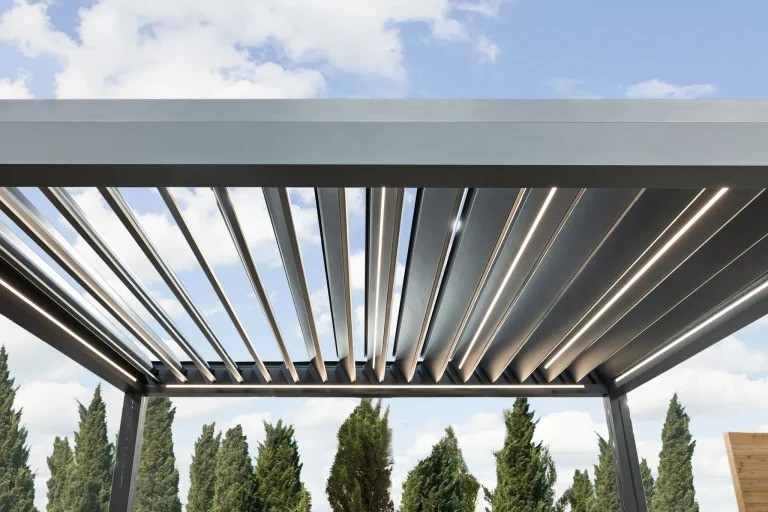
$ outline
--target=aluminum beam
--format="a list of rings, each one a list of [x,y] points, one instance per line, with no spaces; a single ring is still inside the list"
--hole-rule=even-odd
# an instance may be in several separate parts
[[[178,227],[184,237],[207,278],[250,354],[265,379],[269,381],[270,377],[265,368],[253,342],[238,315],[231,301],[227,295],[212,266],[204,255],[197,239],[190,229],[175,199],[167,188],[162,187],[158,190]]]
[[[352,323],[352,315],[347,220],[347,209],[344,188],[316,188],[315,193],[323,252],[328,292],[338,358],[345,373],[352,383],[355,379],[355,356]]]
[[[40,246],[44,251],[60,265],[95,299],[153,354],[166,363],[174,371],[177,378],[182,382],[186,380],[177,358],[156,334],[125,301],[120,295],[115,292],[103,277],[93,270],[77,252],[50,223],[34,205],[18,189],[0,188],[0,208]]]
[[[112,481],[109,508],[109,512],[132,512],[134,508],[137,478],[142,445],[147,403],[147,397],[138,393],[125,393],[119,433],[115,454],[115,464]]]
[[[269,324],[288,371],[293,377],[293,381],[298,379],[297,374],[270,303],[268,294],[263,285],[244,234],[235,209],[226,187],[217,187],[213,189],[220,212],[232,239],[241,262],[250,282],[255,295]]]
[[[366,235],[366,283],[365,306],[365,351],[373,372],[378,379],[382,381],[386,364],[388,351],[387,347],[389,339],[395,274],[404,192],[401,188],[376,188],[367,191]]]
[[[0,101],[0,182],[5,185],[80,186],[360,186],[423,187],[427,186],[586,187],[689,187],[720,186],[763,188],[767,182],[763,166],[768,159],[768,101],[715,101],[461,100],[248,100],[237,101],[89,100]],[[41,146],[40,140],[57,142]]]
[[[240,379],[239,370],[193,300],[171,268],[162,257],[140,224],[130,207],[116,188],[99,188],[100,192],[112,210],[127,230],[134,240],[199,329],[225,363],[227,370],[236,380]]]
[[[307,350],[308,356],[312,362],[320,380],[327,380],[327,375],[318,339],[298,242],[291,213],[289,196],[286,188],[264,188],[263,192],[283,264]]]
[[[108,245],[89,221],[87,217],[67,191],[62,188],[45,188],[41,190],[61,214],[127,288],[189,357],[211,383],[216,380],[203,358],[181,332],[165,310],[151,295],[141,282]]]
[[[403,284],[398,321],[394,342],[395,361],[398,369],[408,381],[412,379],[425,342],[449,250],[455,232],[461,229],[460,209],[466,189],[460,188],[431,188],[418,190],[414,210],[414,215]]]
[[[626,395],[620,395],[603,397],[610,442],[613,452],[613,457],[616,470],[617,480],[622,509],[625,512],[648,512],[640,470],[640,467],[628,404]]]

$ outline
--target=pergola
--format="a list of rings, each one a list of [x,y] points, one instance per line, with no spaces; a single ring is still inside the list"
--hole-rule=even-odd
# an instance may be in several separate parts
[[[624,511],[647,511],[626,394],[768,312],[768,170],[768,102],[289,100],[223,101],[118,101],[4,101],[0,108],[0,209],[33,241],[31,245],[0,222],[0,312],[125,393],[110,511],[131,510],[147,396],[498,396],[603,397]],[[191,295],[149,238],[117,187],[156,187],[252,358],[235,362]],[[168,187],[213,187],[218,207],[271,332],[248,333]],[[306,360],[292,361],[227,187],[262,187],[306,349]],[[207,362],[111,246],[108,233],[99,232],[64,187],[96,187],[220,358]],[[286,187],[314,187],[336,347],[335,355],[321,352]],[[366,187],[365,352],[354,353],[345,187]],[[99,275],[18,187],[38,187],[114,275]],[[405,186],[418,188],[398,318],[393,322],[393,286]],[[50,257],[101,306],[94,307],[40,256]],[[150,315],[187,356],[183,361],[143,319]],[[139,312],[106,281],[117,277],[146,311]],[[262,361],[257,350],[270,342],[279,345],[282,361]]]

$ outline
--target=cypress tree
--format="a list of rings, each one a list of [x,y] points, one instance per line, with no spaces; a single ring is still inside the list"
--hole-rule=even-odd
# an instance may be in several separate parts
[[[558,502],[557,510],[565,510],[566,504],[569,508],[570,512],[589,512],[589,507],[591,502],[594,498],[594,489],[587,470],[582,471],[576,470],[574,474],[572,485],[564,493]]]
[[[53,450],[51,456],[47,458],[47,464],[50,471],[50,476],[47,482],[47,512],[66,512],[64,496],[70,471],[73,469],[73,454],[68,441],[66,437],[62,438],[56,437],[53,444]]]
[[[216,457],[219,450],[221,439],[220,433],[215,434],[215,424],[203,425],[202,433],[195,444],[190,471],[190,478],[191,482],[186,507],[187,512],[208,512],[213,506],[216,470]]]
[[[390,512],[395,509],[390,496],[392,461],[391,441],[392,433],[388,423],[388,409],[382,410],[381,400],[374,405],[370,399],[363,399],[341,426],[338,432],[338,447],[327,483],[326,490],[329,502],[334,512]]]
[[[651,471],[646,459],[642,458],[640,466],[640,472],[642,480],[646,502],[649,508],[652,501],[654,490],[654,479],[652,475]]]
[[[264,421],[266,435],[265,441],[258,446],[258,457],[255,470],[256,480],[255,494],[261,512],[309,512],[310,504],[309,494],[301,480],[301,464],[293,427],[289,425],[284,425],[280,419],[275,426]]]
[[[78,432],[74,434],[74,466],[67,484],[64,497],[66,509],[81,512],[107,512],[111,488],[111,476],[113,464],[113,447],[107,439],[106,414],[106,407],[101,395],[100,384],[96,389],[92,400],[87,408],[78,402],[80,420]]]
[[[594,498],[591,503],[589,508],[590,512],[622,512],[616,473],[614,464],[612,448],[607,441],[598,435],[599,456],[598,463],[594,468],[595,476],[594,490],[595,490]]]
[[[449,426],[444,437],[434,446],[430,455],[419,462],[415,468],[409,472],[403,487],[403,494],[401,512],[474,512],[476,507],[479,483],[469,472],[460,449],[453,429]]]
[[[554,503],[554,484],[556,480],[556,473],[554,464],[547,448],[541,443],[534,443],[533,436],[537,422],[533,420],[534,414],[530,409],[526,398],[518,398],[515,402],[512,410],[505,410],[504,415],[506,430],[506,436],[503,448],[495,454],[496,461],[497,485],[494,491],[485,490],[486,500],[490,503],[492,512],[542,512],[552,510]]]
[[[27,430],[21,424],[21,418],[22,410],[14,410],[14,402],[17,389],[14,385],[15,380],[11,378],[8,366],[8,355],[4,346],[0,346],[0,510],[10,512],[24,512],[36,510],[34,506],[34,476],[28,465],[29,448],[26,444],[27,436]]]
[[[181,504],[178,496],[179,474],[175,464],[175,456],[173,451],[172,428],[175,412],[170,399],[153,397],[148,400],[136,488],[135,507],[136,512],[181,512]]]
[[[214,502],[211,511],[216,512],[229,512],[243,509],[250,500],[249,491],[253,470],[246,437],[243,433],[242,426],[238,425],[226,431],[224,439],[216,456],[216,477],[214,487]]]
[[[698,512],[699,508],[695,496],[692,468],[692,458],[695,447],[689,428],[690,419],[675,393],[670,403],[662,433],[662,449],[660,453],[658,476],[653,493],[652,510],[660,512]]]

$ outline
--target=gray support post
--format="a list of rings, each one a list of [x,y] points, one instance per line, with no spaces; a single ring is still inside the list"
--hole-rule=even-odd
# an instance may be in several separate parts
[[[135,489],[139,463],[146,409],[147,397],[139,393],[130,392],[125,393],[118,442],[115,455],[116,459],[112,482],[109,512],[132,512],[134,508]]]
[[[604,397],[604,402],[610,441],[612,447],[622,508],[624,512],[648,512],[640,471],[640,467],[626,395],[622,394],[614,396],[608,395]]]

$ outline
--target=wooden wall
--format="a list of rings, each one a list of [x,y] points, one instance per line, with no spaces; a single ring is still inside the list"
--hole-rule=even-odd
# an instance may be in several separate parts
[[[738,506],[740,512],[768,512],[768,433],[725,433],[725,440]]]

